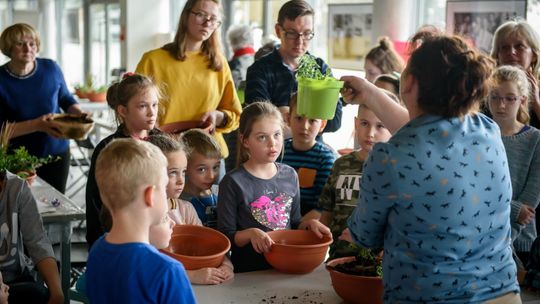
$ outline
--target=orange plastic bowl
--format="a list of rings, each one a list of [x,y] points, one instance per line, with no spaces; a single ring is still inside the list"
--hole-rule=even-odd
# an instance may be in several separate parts
[[[266,260],[272,267],[281,272],[295,274],[304,274],[312,271],[323,262],[329,246],[332,242],[332,238],[328,236],[319,239],[313,232],[305,230],[276,230],[276,231],[267,232],[274,242],[273,246],[269,252],[264,253]]]
[[[194,225],[178,225],[173,228],[173,232],[169,246],[161,251],[166,254],[181,262],[187,270],[194,270],[209,267],[219,267],[223,262],[225,256],[230,249],[231,244],[228,238],[219,231],[206,227]]]
[[[329,271],[333,287],[335,291],[346,303],[363,304],[382,304],[383,294],[384,289],[383,287],[382,278],[378,277],[372,277],[347,274],[336,270],[332,267],[337,265],[355,260],[355,257],[344,257],[332,260],[326,263],[326,269]]]

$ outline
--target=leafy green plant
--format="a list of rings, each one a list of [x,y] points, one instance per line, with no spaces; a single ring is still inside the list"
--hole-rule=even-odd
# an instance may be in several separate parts
[[[94,75],[88,74],[85,82],[81,84],[77,84],[74,86],[75,90],[85,94],[90,93],[102,93],[107,91],[108,87],[108,86],[105,85],[99,86],[96,84],[96,80]]]
[[[320,80],[324,80],[329,78],[334,79],[331,75],[331,69],[327,68],[324,75],[321,71],[321,68],[317,62],[316,57],[308,54],[304,54],[301,58],[296,72],[296,78],[304,78]]]

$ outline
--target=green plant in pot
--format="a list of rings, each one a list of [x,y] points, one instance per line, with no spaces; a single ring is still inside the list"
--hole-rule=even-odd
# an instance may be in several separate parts
[[[354,244],[349,244],[358,252],[356,256],[338,258],[327,262],[326,267],[330,274],[333,286],[337,294],[344,299],[346,303],[371,304],[383,303],[383,292],[384,290],[382,280],[382,259],[381,254],[382,250],[375,250],[362,248]]]
[[[317,62],[316,57],[306,54],[301,57],[296,73],[296,77],[298,82],[298,101],[297,112],[310,118],[319,119],[331,119],[334,117],[340,89],[344,86],[344,82],[337,80],[331,76],[331,70],[329,67],[323,75],[321,68]]]
[[[106,94],[108,86],[104,85],[100,86],[96,84],[95,76],[90,74],[86,76],[86,81],[82,84],[77,84],[74,86],[75,90],[75,94],[80,98],[85,98],[95,102],[104,101],[106,100]]]
[[[13,131],[13,124],[5,122],[0,130],[0,171],[6,170],[16,174],[22,178],[31,182],[36,175],[36,169],[43,165],[59,160],[59,157],[48,156],[46,157],[38,157],[30,154],[24,146],[19,147],[13,150],[8,149],[9,144],[9,140]]]

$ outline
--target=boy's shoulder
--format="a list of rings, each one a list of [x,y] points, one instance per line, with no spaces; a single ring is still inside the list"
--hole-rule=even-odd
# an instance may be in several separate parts
[[[336,160],[333,165],[334,171],[338,172],[347,170],[348,171],[354,170],[355,171],[362,171],[362,167],[364,163],[365,162],[361,160],[355,155],[356,151],[354,151],[350,153],[342,156],[337,159]]]

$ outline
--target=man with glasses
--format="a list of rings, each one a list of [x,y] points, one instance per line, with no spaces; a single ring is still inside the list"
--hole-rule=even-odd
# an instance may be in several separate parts
[[[247,69],[245,99],[247,104],[257,101],[269,100],[279,108],[285,119],[289,112],[289,101],[291,94],[297,91],[297,85],[295,75],[301,56],[307,53],[310,41],[314,36],[314,10],[305,0],[291,0],[284,4],[280,9],[278,16],[278,21],[274,28],[281,42],[280,46],[275,48],[271,53],[261,58]],[[342,109],[342,102],[338,101],[335,117],[329,121],[323,132],[333,132],[339,129],[341,125]],[[328,66],[321,58],[316,59],[324,75]]]

